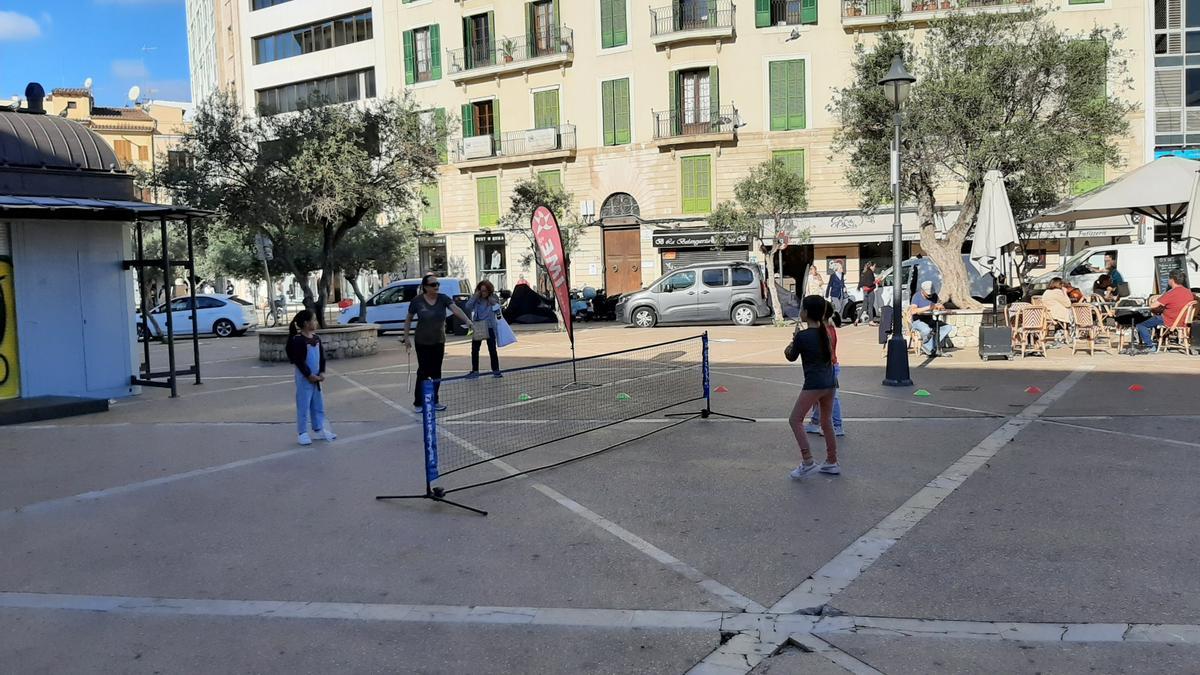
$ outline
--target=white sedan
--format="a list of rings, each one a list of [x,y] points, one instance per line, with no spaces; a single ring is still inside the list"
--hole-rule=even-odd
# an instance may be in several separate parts
[[[229,337],[242,334],[256,325],[256,313],[252,304],[235,296],[220,294],[201,294],[196,296],[197,333],[211,333],[219,337]],[[191,298],[187,296],[171,300],[171,315],[174,336],[183,336],[192,332],[192,311]],[[167,329],[167,316],[165,302],[152,309],[146,325],[152,336],[157,337],[161,334],[165,334]],[[142,323],[139,316],[137,327],[139,338],[142,333]]]

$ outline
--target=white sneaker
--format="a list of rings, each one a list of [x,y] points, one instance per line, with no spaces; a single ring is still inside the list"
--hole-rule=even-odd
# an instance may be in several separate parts
[[[839,463],[836,462],[832,463],[822,463],[818,469],[820,473],[831,475],[840,475],[841,472]]]
[[[814,434],[819,435],[824,435],[821,429],[818,425],[810,424],[805,424],[805,429],[806,433]]]
[[[330,428],[326,427],[323,431],[322,435],[325,441],[331,441],[336,440],[337,436]]]
[[[413,407],[413,411],[418,414],[424,413],[423,412],[423,406],[419,405],[414,405]]]
[[[792,480],[801,480],[818,470],[818,466],[814,463],[802,464],[791,471],[789,475]]]
[[[303,446],[307,446],[312,444],[312,440],[308,433],[301,433],[298,437],[298,443]]]
[[[835,428],[834,432],[836,437],[841,437],[845,436],[845,433],[844,428],[840,427],[835,427]]]

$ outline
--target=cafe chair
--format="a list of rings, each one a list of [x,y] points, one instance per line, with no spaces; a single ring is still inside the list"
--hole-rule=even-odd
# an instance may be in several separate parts
[[[1072,334],[1072,356],[1086,345],[1089,355],[1094,354],[1095,344],[1102,331],[1101,324],[1097,319],[1098,315],[1092,306],[1085,304],[1077,304],[1072,307],[1074,323],[1074,330]]]
[[[1018,316],[1018,324],[1014,329],[1014,351],[1022,356],[1026,356],[1032,353],[1046,354],[1047,311],[1044,307],[1030,306],[1022,309]]]
[[[1191,355],[1192,348],[1191,343],[1191,325],[1197,311],[1197,302],[1193,301],[1184,307],[1170,326],[1164,325],[1156,329],[1158,349],[1161,352],[1177,349],[1184,351],[1187,355]]]

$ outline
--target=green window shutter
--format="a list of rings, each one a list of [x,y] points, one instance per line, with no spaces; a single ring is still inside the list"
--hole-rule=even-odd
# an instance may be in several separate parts
[[[492,133],[494,145],[497,153],[499,153],[500,147],[500,121],[499,102],[498,98],[492,99],[492,117],[493,131]]]
[[[473,57],[472,53],[473,49],[474,35],[473,24],[470,17],[464,17],[462,20],[462,27],[464,50],[464,69],[470,69],[473,65]]]
[[[612,4],[612,47],[627,45],[628,41],[628,32],[625,0],[609,0]]]
[[[535,20],[534,16],[535,12],[534,5],[531,1],[525,4],[525,29],[527,58],[534,58],[536,51],[536,37],[534,33]]]
[[[631,142],[630,93],[630,83],[628,78],[614,81],[612,91],[613,95],[614,123],[615,144],[627,144]]]
[[[800,60],[787,61],[787,129],[806,129],[805,72],[805,61]]]
[[[717,26],[717,0],[708,0],[707,4],[708,24],[711,28]]]
[[[447,163],[448,159],[448,145],[447,122],[446,112],[444,108],[437,108],[434,112],[434,119],[435,127],[439,135],[438,148],[439,159],[442,164]]]
[[[440,192],[438,183],[423,186],[422,192],[428,205],[423,211],[421,219],[421,225],[422,229],[432,231],[440,229]]]
[[[818,24],[818,9],[817,0],[802,0],[801,5],[801,24]]]
[[[688,214],[703,214],[711,211],[711,187],[710,156],[696,156],[694,157],[685,157],[681,159],[681,166],[683,213]]]
[[[464,138],[473,137],[475,134],[474,125],[473,106],[470,104],[463,104],[461,108],[461,114],[462,134]]]
[[[484,229],[492,227],[498,223],[499,211],[497,177],[482,177],[476,180],[477,192],[477,205],[479,217],[478,225]]]
[[[769,26],[771,22],[771,13],[770,4],[771,0],[755,0],[755,25],[760,28]]]
[[[403,47],[405,76],[405,83],[410,85],[415,82],[415,73],[416,65],[414,31],[409,30],[403,32]]]
[[[495,42],[496,36],[494,22],[494,11],[487,12],[488,36],[487,50],[494,60],[494,57],[496,49]]]
[[[669,71],[669,84],[670,116],[671,134],[678,135],[681,131],[680,127],[682,115],[680,108],[680,88],[678,72],[674,71]]]
[[[717,65],[713,65],[709,69],[710,105],[710,123],[715,129],[719,124],[720,111],[719,82],[719,73]]]
[[[787,129],[787,78],[788,62],[782,61],[774,61],[769,64],[769,93],[770,131],[781,131]]]
[[[603,144],[607,146],[616,145],[616,140],[615,100],[614,91],[616,81],[602,81],[601,85],[602,115]]]
[[[805,176],[805,150],[801,149],[796,149],[792,150],[783,150],[772,152],[772,158],[781,160],[787,168],[794,172],[802,178]]]
[[[1072,188],[1072,193],[1076,195],[1088,192],[1104,185],[1104,168],[1103,164],[1087,163],[1079,167],[1074,177]]]
[[[430,33],[431,67],[431,79],[436,80],[440,79],[442,75],[441,65],[440,42],[440,27],[437,23],[429,27]]]
[[[562,191],[563,187],[560,170],[547,170],[538,172],[538,180],[540,184],[547,188],[553,189],[558,191]]]
[[[602,40],[602,48],[609,48],[615,46],[615,41],[613,33],[614,5],[614,0],[600,0],[600,17]]]
[[[558,89],[538,92],[534,93],[534,106],[535,128],[556,128],[559,124],[559,108]]]

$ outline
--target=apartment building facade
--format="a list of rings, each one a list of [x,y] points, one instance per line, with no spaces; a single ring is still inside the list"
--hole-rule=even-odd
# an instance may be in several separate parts
[[[621,292],[639,288],[675,266],[726,257],[766,262],[751,241],[733,241],[718,249],[705,218],[755,164],[777,155],[809,181],[809,210],[784,234],[795,243],[776,262],[785,274],[798,278],[810,262],[822,268],[841,260],[853,279],[862,261],[890,259],[891,215],[863,213],[844,180],[844,161],[831,151],[836,122],[827,109],[834,88],[848,84],[855,40],[869,40],[886,22],[891,0],[534,0],[239,0],[241,79],[236,87],[245,102],[282,112],[292,109],[314,89],[346,103],[407,90],[429,115],[448,120],[451,139],[437,185],[429,187],[418,260],[411,271],[491,279],[504,288],[536,276],[523,262],[528,246],[525,237],[495,229],[517,181],[531,178],[563,185],[588,226],[572,262],[572,284]],[[1127,30],[1134,101],[1143,101],[1149,77],[1145,48],[1151,19],[1141,0],[1056,0],[1055,22],[1081,33],[1095,25],[1120,25]],[[1141,165],[1150,155],[1144,108],[1133,114],[1131,134],[1122,142],[1129,166]],[[950,10],[950,2],[902,0],[903,18],[919,34],[930,18]],[[1069,233],[1080,243],[1105,243],[1132,236],[1132,223],[1118,222]],[[1022,6],[1015,0],[964,0],[970,11],[1014,11]],[[1052,264],[1069,240],[1051,238],[1042,244],[1045,264]],[[1117,173],[1097,166],[1086,182],[1099,185]],[[955,190],[941,194],[947,220],[954,217]],[[917,239],[914,214],[905,213],[905,240]]]

